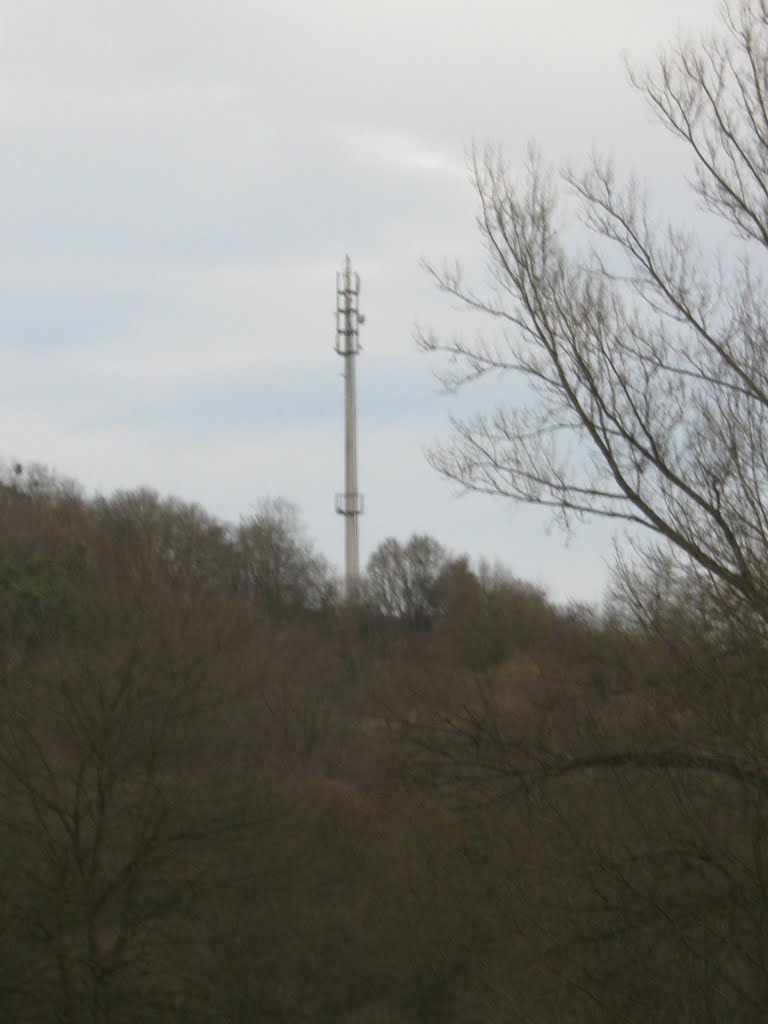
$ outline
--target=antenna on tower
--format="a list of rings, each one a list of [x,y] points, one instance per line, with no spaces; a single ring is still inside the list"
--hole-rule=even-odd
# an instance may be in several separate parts
[[[357,469],[356,406],[355,379],[355,358],[360,350],[359,339],[359,328],[366,320],[359,310],[360,277],[352,270],[350,258],[346,256],[344,269],[337,273],[336,340],[335,350],[344,360],[345,440],[345,491],[336,495],[336,512],[345,517],[345,591],[347,600],[353,600],[357,595],[359,580],[359,544],[358,519],[363,510],[363,497],[358,491]]]

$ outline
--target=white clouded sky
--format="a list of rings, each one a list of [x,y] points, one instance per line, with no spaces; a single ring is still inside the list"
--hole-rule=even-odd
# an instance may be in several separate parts
[[[457,499],[425,463],[424,448],[445,435],[457,402],[439,395],[428,359],[418,354],[411,338],[414,321],[450,331],[462,319],[433,289],[418,260],[461,256],[471,269],[481,264],[464,156],[471,143],[502,143],[510,163],[520,162],[532,137],[552,160],[580,160],[596,144],[614,155],[621,166],[652,173],[662,194],[678,179],[683,156],[650,121],[642,102],[627,85],[620,54],[647,60],[680,29],[697,32],[712,22],[716,0],[550,0],[536,4],[514,0],[355,0],[0,0],[0,346],[5,370],[0,381],[0,451],[7,457],[45,462],[99,491],[145,484],[196,502],[233,522],[265,494],[283,495],[297,502],[320,549],[340,565],[343,523],[333,514],[333,494],[343,486],[341,362],[334,353],[335,271],[348,251],[363,278],[364,352],[359,362],[360,479],[367,506],[361,529],[363,558],[383,537],[427,530],[454,551],[503,560],[518,576],[547,585],[556,598],[595,598],[603,585],[610,533],[596,527],[579,530],[569,547],[540,512],[479,498]]]

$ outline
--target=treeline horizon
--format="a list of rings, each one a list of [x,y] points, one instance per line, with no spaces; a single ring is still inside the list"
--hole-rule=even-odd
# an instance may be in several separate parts
[[[121,486],[105,492],[84,487],[72,474],[64,474],[44,463],[7,458],[0,461],[0,478],[32,493],[51,487],[85,504],[105,508],[116,503],[144,504],[176,510],[180,515],[206,524],[210,535],[218,534],[222,543],[249,551],[257,557],[253,572],[260,582],[252,584],[271,607],[324,610],[353,603],[415,625],[428,626],[433,616],[439,614],[436,592],[456,573],[469,573],[482,586],[492,587],[503,583],[536,596],[560,614],[600,620],[618,613],[611,605],[610,580],[604,594],[593,600],[565,596],[556,600],[542,581],[528,581],[512,572],[501,557],[477,556],[453,551],[427,532],[413,531],[406,537],[386,536],[372,549],[359,574],[357,593],[347,598],[344,571],[320,550],[298,502],[288,497],[268,493],[251,501],[250,510],[234,522],[210,511],[199,501],[163,492],[154,485]],[[233,578],[233,587],[243,584]]]

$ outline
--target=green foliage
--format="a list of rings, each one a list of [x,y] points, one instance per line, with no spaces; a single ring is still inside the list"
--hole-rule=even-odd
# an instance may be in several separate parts
[[[69,573],[63,565],[49,558],[37,555],[21,562],[13,558],[0,559],[0,592],[7,598],[16,603],[29,617],[39,620],[46,614],[58,611],[64,607],[71,592]]]
[[[81,559],[71,558],[64,561],[37,553],[25,558],[10,556],[0,559],[0,635],[4,642],[6,662],[17,651],[38,640],[45,631],[63,627],[71,610],[74,593],[73,581],[82,570]]]

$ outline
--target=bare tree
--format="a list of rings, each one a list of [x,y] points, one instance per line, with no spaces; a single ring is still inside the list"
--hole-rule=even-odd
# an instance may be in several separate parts
[[[384,614],[400,618],[411,625],[428,624],[438,608],[440,580],[448,564],[448,554],[437,541],[426,535],[413,535],[404,545],[394,538],[386,538],[370,556],[367,567],[365,590],[368,600]]]
[[[333,602],[336,592],[335,584],[328,564],[315,550],[307,536],[297,508],[289,500],[272,498],[261,500],[253,515],[244,520],[238,529],[236,543],[239,571],[238,576],[245,589],[270,610],[289,609],[323,609]]]
[[[220,548],[220,530],[187,508],[141,493],[82,507],[77,523],[78,557],[70,560],[67,536],[49,558],[21,549],[0,567],[0,635],[4,656],[0,697],[0,1000],[7,1000],[11,1021],[57,1020],[65,1024],[167,1019],[171,1006],[189,1020],[208,999],[202,978],[211,958],[203,910],[234,883],[226,861],[229,844],[251,840],[266,821],[256,774],[241,782],[251,737],[233,735],[233,707],[243,713],[243,690],[255,688],[236,668],[238,662],[256,667],[260,654],[256,614],[221,586],[211,586],[200,561],[206,536]],[[3,543],[15,535],[14,499],[45,542],[47,507],[57,508],[55,491],[27,501],[24,492],[8,498],[0,523]]]
[[[694,44],[678,42],[651,71],[629,73],[664,127],[685,144],[695,169],[690,184],[706,212],[727,229],[727,259],[686,230],[653,214],[645,190],[634,180],[622,185],[610,162],[595,156],[583,174],[566,168],[557,179],[532,152],[523,177],[516,181],[497,149],[474,154],[473,168],[489,282],[482,292],[467,286],[460,268],[430,269],[440,288],[497,322],[499,333],[470,342],[420,334],[421,347],[451,359],[443,381],[453,390],[492,374],[508,374],[528,382],[528,402],[455,421],[453,438],[430,457],[437,470],[469,489],[549,508],[564,522],[591,515],[630,524],[649,537],[619,569],[620,617],[629,628],[627,643],[645,645],[632,693],[612,696],[604,708],[551,686],[548,695],[510,725],[491,703],[467,703],[438,715],[417,738],[432,773],[495,797],[518,801],[528,812],[536,850],[553,850],[549,872],[537,864],[529,888],[540,886],[541,958],[572,1001],[588,1007],[581,1018],[536,1006],[529,1019],[762,1020],[768,1012],[768,958],[765,794],[768,790],[768,699],[765,688],[768,642],[768,315],[764,277],[768,242],[768,4],[763,0],[735,0],[723,10],[721,31]],[[573,202],[588,233],[582,249],[564,214]]]
[[[566,168],[559,186],[534,153],[521,180],[514,180],[498,150],[474,154],[473,171],[491,283],[483,292],[466,286],[460,269],[431,270],[440,287],[500,324],[500,335],[469,343],[420,334],[422,347],[454,358],[444,381],[452,389],[497,372],[522,375],[530,385],[531,401],[525,407],[501,408],[456,423],[453,439],[431,456],[440,472],[468,488],[548,507],[564,518],[593,515],[644,526],[672,548],[680,566],[693,567],[764,614],[768,597],[768,437],[768,313],[762,276],[768,238],[768,8],[763,0],[741,0],[724,10],[722,32],[695,45],[679,43],[652,71],[631,76],[664,126],[687,145],[695,167],[692,187],[709,212],[734,231],[740,243],[733,259],[707,258],[703,246],[687,229],[663,222],[652,213],[645,191],[634,180],[623,186],[610,163],[596,156],[584,174]],[[569,242],[562,210],[562,191],[574,197],[592,240],[583,253]]]

